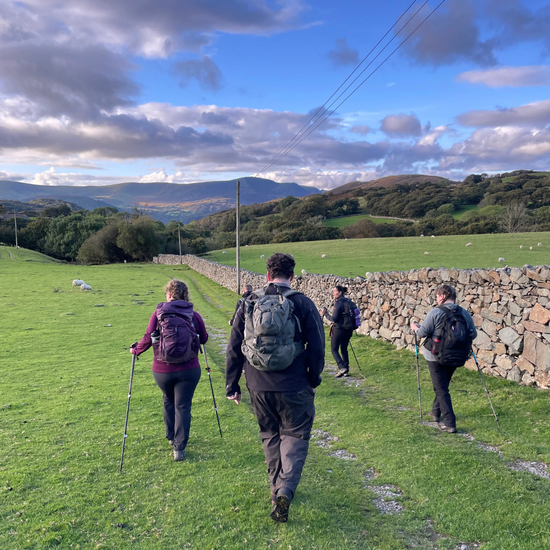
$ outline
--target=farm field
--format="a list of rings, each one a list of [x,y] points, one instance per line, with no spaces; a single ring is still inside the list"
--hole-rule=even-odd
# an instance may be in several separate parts
[[[315,431],[303,476],[286,525],[270,521],[269,488],[261,444],[246,390],[240,407],[224,399],[224,345],[237,295],[183,266],[133,264],[92,267],[55,263],[29,251],[0,247],[0,292],[0,547],[4,550],[59,548],[162,549],[256,548],[405,550],[411,548],[450,550],[537,550],[550,547],[550,480],[514,468],[517,460],[550,463],[550,394],[497,379],[486,379],[503,431],[497,428],[477,373],[459,369],[451,385],[458,421],[459,435],[446,434],[419,422],[414,355],[405,350],[397,351],[389,344],[354,335],[352,342],[362,370],[352,363],[353,379],[335,380],[329,348],[326,355],[327,369],[317,393]],[[206,371],[195,393],[188,460],[175,464],[164,436],[161,395],[151,376],[151,350],[136,362],[123,473],[118,473],[131,362],[128,345],[141,338],[155,305],[163,299],[162,286],[173,275],[188,283],[193,303],[205,320],[211,338],[206,345],[224,438],[219,437]],[[420,359],[423,407],[427,410],[432,397],[426,363]],[[73,278],[81,278],[93,286],[91,294],[70,287]]]
[[[493,234],[480,235],[424,237],[357,239],[292,243],[284,243],[241,247],[241,267],[247,270],[264,272],[265,264],[260,255],[267,257],[274,252],[283,252],[293,254],[297,263],[297,273],[304,269],[309,273],[333,274],[345,277],[365,276],[365,272],[418,269],[424,267],[488,268],[506,265],[520,267],[526,264],[537,265],[546,265],[550,263],[550,232],[537,233]],[[208,259],[229,265],[236,266],[235,249],[226,249],[226,255],[221,250],[202,255]],[[506,259],[504,263],[498,264],[499,257]],[[465,247],[470,241],[473,246]],[[321,258],[322,254],[326,254],[326,258]],[[536,246],[540,242],[542,247]]]
[[[328,219],[323,222],[325,226],[341,228],[346,227],[364,219],[368,219],[376,224],[385,223],[395,223],[397,220],[390,219],[374,218],[367,214],[359,214],[361,215],[348,216],[337,218]]]

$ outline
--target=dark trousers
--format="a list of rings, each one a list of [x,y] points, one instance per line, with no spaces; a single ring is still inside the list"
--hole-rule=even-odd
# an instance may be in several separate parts
[[[353,334],[353,330],[348,330],[334,325],[331,338],[331,351],[339,369],[349,369],[349,360],[348,349],[349,342]],[[340,350],[341,356],[339,353]]]
[[[309,388],[296,392],[266,392],[249,390],[253,409],[258,422],[270,481],[272,501],[276,498],[277,491],[282,488],[289,489],[294,494],[299,483],[303,467],[307,456],[311,431],[315,413],[313,388]]]
[[[201,369],[198,368],[168,373],[161,373],[153,372],[155,381],[163,393],[163,410],[166,434],[166,438],[173,441],[174,450],[184,450],[188,444],[191,420],[191,409],[193,394],[201,376]]]
[[[442,366],[437,362],[427,361],[429,370],[431,376],[435,397],[432,407],[432,412],[436,417],[443,416],[444,424],[449,427],[456,428],[456,420],[452,405],[451,398],[449,391],[449,386],[452,377],[457,367],[446,367]]]

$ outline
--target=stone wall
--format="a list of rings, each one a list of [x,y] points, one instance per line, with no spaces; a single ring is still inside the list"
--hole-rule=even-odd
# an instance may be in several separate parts
[[[547,390],[550,384],[550,270],[548,266],[525,266],[521,268],[478,269],[468,270],[426,268],[404,272],[369,273],[367,278],[344,278],[331,275],[319,275],[309,274],[296,277],[292,286],[310,297],[319,308],[331,305],[331,290],[336,284],[348,287],[348,295],[360,308],[363,321],[358,333],[390,341],[398,348],[406,347],[412,350],[414,338],[409,327],[411,320],[422,321],[433,306],[435,289],[439,284],[448,283],[456,288],[457,302],[471,313],[478,330],[478,336],[473,346],[481,368],[485,374],[501,377],[526,385],[536,385]],[[194,270],[236,292],[236,269],[186,254],[181,260]],[[241,287],[249,283],[256,289],[267,282],[264,275],[241,270]],[[162,255],[154,259],[155,263],[179,264],[179,256]],[[466,365],[469,369],[476,369],[472,358]]]

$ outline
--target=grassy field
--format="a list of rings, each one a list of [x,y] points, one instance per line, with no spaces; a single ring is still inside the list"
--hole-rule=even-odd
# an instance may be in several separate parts
[[[389,219],[373,218],[367,214],[362,214],[358,215],[336,218],[328,219],[322,223],[326,226],[341,228],[346,227],[355,223],[363,219],[368,219],[376,224],[387,223],[395,223],[397,220]]]
[[[457,210],[452,214],[453,218],[457,219],[461,219],[463,215],[467,212],[478,210],[478,206],[476,205],[466,205]]]
[[[7,259],[5,246],[0,264],[0,324],[0,548],[7,550],[58,548],[219,549],[380,549],[384,550],[477,548],[473,543],[483,543],[483,550],[538,550],[550,547],[550,482],[527,472],[514,471],[508,466],[517,459],[550,462],[550,405],[548,393],[497,379],[486,380],[504,431],[498,431],[477,374],[460,368],[451,384],[460,435],[445,434],[419,423],[414,356],[406,350],[396,351],[390,344],[355,336],[352,342],[362,369],[351,366],[356,379],[338,380],[328,371],[317,393],[315,429],[330,434],[329,448],[318,446],[314,439],[287,525],[270,521],[269,488],[258,431],[246,392],[241,407],[224,399],[223,348],[236,295],[183,266],[131,265],[88,267],[52,263],[27,251],[9,249],[15,259]],[[127,345],[141,337],[156,303],[163,299],[162,286],[174,274],[188,282],[195,308],[202,314],[212,339],[206,344],[224,437],[219,437],[206,372],[195,393],[188,460],[175,464],[164,436],[161,395],[150,374],[151,351],[136,363],[123,474],[118,473],[131,360]],[[424,359],[420,359],[423,406],[428,409],[432,389]],[[71,289],[71,279],[79,277],[93,285],[93,293]],[[382,514],[376,504],[390,505],[394,500],[405,509],[399,514]],[[498,447],[503,457],[478,447],[480,441]],[[389,487],[395,496],[377,496]]]
[[[303,269],[310,273],[328,273],[343,276],[364,276],[366,272],[418,269],[424,267],[448,267],[464,268],[504,266],[545,265],[550,263],[550,232],[540,233],[496,234],[456,236],[394,238],[360,239],[257,245],[241,248],[241,268],[262,273],[265,268],[265,261],[260,258],[261,254],[266,257],[275,252],[283,252],[293,254],[296,260],[298,273]],[[209,259],[232,266],[236,264],[235,249],[227,249],[224,255],[220,249],[204,256]],[[505,257],[505,264],[498,264],[498,257]],[[473,243],[471,247],[464,246],[469,242]],[[326,258],[321,258],[322,254],[326,254]],[[538,247],[539,242],[544,246]]]

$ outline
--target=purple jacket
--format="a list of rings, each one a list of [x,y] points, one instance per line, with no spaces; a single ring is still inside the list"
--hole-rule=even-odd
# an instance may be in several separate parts
[[[149,349],[153,345],[155,352],[152,369],[154,372],[167,373],[198,368],[200,368],[198,357],[193,359],[186,363],[176,364],[169,364],[156,359],[158,344],[152,344],[151,339],[151,333],[157,329],[158,322],[155,310],[150,319],[146,332],[138,345],[134,348],[133,353],[137,356]],[[188,313],[190,306],[189,302],[181,300],[176,300],[165,303],[161,303],[164,312],[179,314],[184,314]],[[199,337],[200,344],[206,344],[208,337],[204,322],[199,314],[193,310],[193,324]]]

